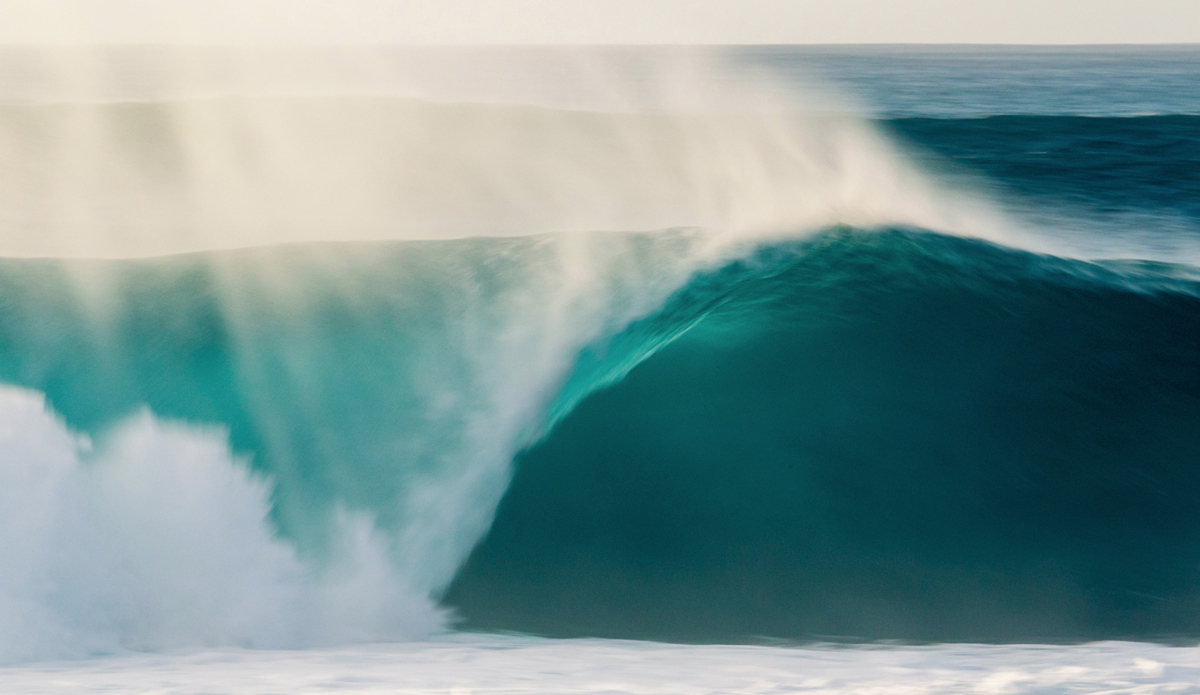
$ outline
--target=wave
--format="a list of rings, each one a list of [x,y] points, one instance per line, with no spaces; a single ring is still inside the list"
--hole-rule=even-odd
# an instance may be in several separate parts
[[[626,376],[580,402],[547,437],[519,455],[513,482],[490,530],[444,597],[473,627],[552,635],[730,642],[762,638],[981,641],[1194,638],[1200,621],[1200,523],[1193,511],[1200,496],[1200,373],[1194,355],[1200,337],[1200,278],[1191,267],[1137,262],[1092,263],[1041,256],[915,230],[839,230],[806,242],[775,245],[693,281],[664,311],[587,352],[581,364],[607,364]]]
[[[1200,445],[1190,426],[1200,412],[1200,377],[1192,359],[1200,327],[1200,277],[1186,265],[1064,260],[916,230],[836,228],[806,240],[770,242],[711,257],[712,235],[698,231],[298,246],[130,261],[0,261],[0,380],[46,395],[10,394],[10,481],[2,544],[36,560],[11,566],[3,579],[9,659],[211,643],[286,646],[417,636],[442,629],[438,597],[472,627],[556,634],[737,641],[754,635],[942,639],[1194,634],[1196,531],[1188,510],[1200,491],[1191,469]],[[90,455],[77,436],[101,443]]]
[[[1197,496],[1187,462],[1196,456],[1196,272],[1187,266],[1145,261],[1084,262],[1035,253],[1065,248],[1057,228],[1030,233],[988,198],[922,173],[937,154],[972,152],[1007,182],[1035,190],[1039,172],[1014,173],[1002,140],[1018,138],[1028,121],[871,123],[836,115],[728,111],[597,111],[355,95],[256,95],[106,100],[7,100],[0,109],[0,398],[1,501],[0,565],[0,661],[214,644],[272,647],[420,637],[458,625],[553,634],[738,641],[750,635],[938,639],[1194,634],[1191,503]],[[1179,175],[1145,198],[1097,195],[1087,199],[1192,218],[1190,177]],[[1104,226],[1068,248],[1118,248],[1142,259],[1162,257]],[[1111,137],[1086,124],[1058,120],[1059,150]],[[1163,121],[1143,146],[1177,148],[1193,121]],[[1097,146],[1093,153],[1136,172],[1138,154]],[[1055,179],[1061,204],[1079,171]]]

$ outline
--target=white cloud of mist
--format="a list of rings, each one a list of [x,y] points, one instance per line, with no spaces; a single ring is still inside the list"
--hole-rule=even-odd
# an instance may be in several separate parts
[[[1013,0],[1002,3],[965,3],[958,0],[843,0],[837,3],[812,0],[611,0],[601,3],[572,0],[350,0],[106,0],[3,0],[0,4],[0,43],[234,43],[543,44],[865,43],[1018,43],[1051,44],[1200,42],[1200,4],[1192,0]]]

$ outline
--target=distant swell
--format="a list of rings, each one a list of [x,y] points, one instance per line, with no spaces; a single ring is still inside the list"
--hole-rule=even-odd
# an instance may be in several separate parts
[[[1060,207],[1064,205],[1085,206],[1110,214],[1134,208],[1200,219],[1200,116],[1172,115],[1124,118],[1100,117],[1011,115],[960,119],[906,118],[882,122],[886,129],[954,163],[1020,194],[1025,201],[1038,201]],[[944,162],[928,161],[935,168]]]

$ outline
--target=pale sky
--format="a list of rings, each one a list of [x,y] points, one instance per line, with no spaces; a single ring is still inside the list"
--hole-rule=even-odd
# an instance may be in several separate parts
[[[477,44],[968,43],[1064,44],[1097,43],[1200,43],[1200,0],[146,0],[0,0],[0,43],[106,44],[111,43],[263,44],[294,43]]]

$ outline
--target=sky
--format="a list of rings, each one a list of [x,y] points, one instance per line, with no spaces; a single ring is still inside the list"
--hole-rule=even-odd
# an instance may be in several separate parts
[[[699,44],[826,43],[1006,43],[1017,44],[1200,43],[1200,0],[0,0],[0,44],[307,44]]]

